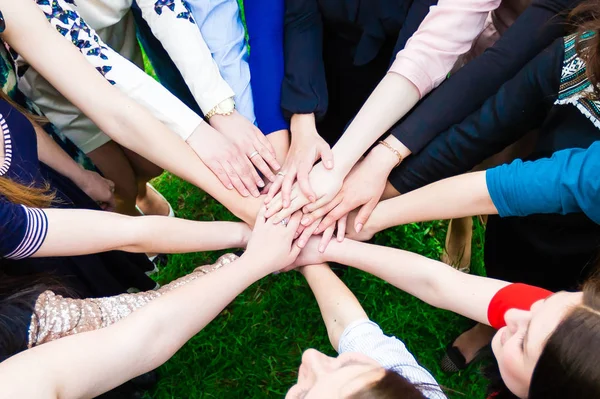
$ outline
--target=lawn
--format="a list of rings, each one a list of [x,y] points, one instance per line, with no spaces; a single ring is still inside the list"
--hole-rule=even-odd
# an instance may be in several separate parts
[[[160,380],[155,390],[148,393],[147,398],[159,399],[236,398],[282,398],[290,387],[295,383],[302,352],[311,347],[329,354],[336,355],[329,343],[316,301],[302,276],[297,271],[268,277],[251,286],[232,303],[208,326],[188,342],[175,356],[159,369]],[[342,278],[362,304],[370,318],[380,324],[385,333],[402,339],[421,364],[431,371],[441,385],[448,389],[449,398],[483,399],[485,395],[485,383],[477,364],[458,374],[448,374],[441,371],[438,365],[447,344],[469,325],[467,320],[452,313],[433,308],[373,276],[354,269],[348,269]],[[200,221],[235,220],[234,216],[221,205],[199,189],[167,173],[155,180],[154,184],[172,204],[178,217]],[[377,244],[409,250],[434,259],[439,258],[443,247],[447,222],[433,221],[396,227],[380,233],[374,238]],[[156,276],[157,281],[163,284],[191,272],[196,266],[214,262],[223,252],[202,253],[170,256],[168,265],[162,268]],[[483,228],[476,219],[473,244],[472,272],[483,274]],[[148,72],[152,74],[151,66],[146,62]]]
[[[160,368],[160,381],[157,388],[148,395],[154,399],[193,398],[282,398],[289,387],[294,383],[302,352],[311,347],[333,355],[315,300],[301,275],[297,271],[268,277],[250,287],[223,311],[220,316],[191,340],[168,362]],[[484,399],[485,383],[476,365],[461,373],[452,375],[442,372],[438,365],[447,343],[467,326],[467,320],[451,313],[433,308],[373,276],[350,268],[342,277],[361,302],[373,321],[378,322],[386,333],[401,338],[421,363],[430,370],[441,384],[452,390],[448,397]],[[166,173],[155,181],[157,187],[173,205],[179,218],[206,221],[235,219],[225,208],[199,189]],[[378,244],[401,248],[434,258],[438,258],[443,245],[446,230],[446,222],[435,221],[396,227],[378,234],[375,239]],[[164,283],[189,273],[198,265],[213,262],[221,253],[205,253],[170,256],[169,262],[156,277],[159,282]],[[483,230],[476,221],[473,254],[473,270],[482,272],[482,254]]]

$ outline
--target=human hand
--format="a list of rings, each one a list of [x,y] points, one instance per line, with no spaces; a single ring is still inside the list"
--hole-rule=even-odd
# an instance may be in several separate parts
[[[247,197],[251,194],[257,198],[260,194],[257,187],[264,187],[265,184],[256,171],[254,167],[250,162],[247,155],[239,149],[221,133],[205,123],[201,123],[191,136],[186,141],[206,165],[217,177],[227,189],[231,190],[235,188],[242,196]]]
[[[232,142],[241,153],[245,154],[251,163],[271,182],[276,178],[272,170],[278,171],[281,167],[276,158],[276,153],[272,145],[262,132],[253,124],[247,119],[235,110],[231,115],[214,115],[209,120],[210,125],[220,132]]]
[[[333,170],[327,170],[321,161],[312,170],[309,175],[310,184],[315,191],[316,197],[316,201],[309,206],[317,209],[325,205],[334,198],[343,184],[344,176],[334,168]],[[299,188],[298,183],[294,183],[291,193],[291,200],[287,208],[283,208],[283,197],[281,192],[274,197],[267,205],[267,211],[266,216],[271,217],[275,215],[272,219],[275,224],[306,206],[310,201],[302,192]],[[311,224],[303,220],[302,225],[306,227]]]
[[[273,183],[269,189],[265,203],[269,203],[273,198],[281,190],[283,201],[283,208],[287,207],[291,201],[290,196],[293,184],[297,178],[299,187],[302,193],[312,202],[316,199],[315,194],[309,182],[309,175],[316,161],[320,159],[322,160],[326,169],[333,169],[333,155],[329,145],[317,132],[313,113],[306,115],[297,114],[292,117],[291,127],[292,137],[291,144],[283,167]]]
[[[96,172],[85,170],[83,170],[80,179],[76,182],[80,189],[96,202],[102,209],[111,212],[115,210],[116,204],[114,193],[115,191],[115,183],[110,180],[104,178]]]
[[[319,226],[313,234],[320,234],[350,212],[358,208],[359,212],[355,216],[350,226],[354,228],[355,232],[359,233],[369,218],[373,210],[380,200],[385,189],[388,177],[391,171],[397,163],[398,159],[391,151],[381,146],[376,146],[368,155],[353,168],[344,182],[341,190],[331,202],[307,215],[305,215],[302,222],[310,223],[314,220],[323,218]],[[345,222],[342,222],[344,228],[337,231],[342,233],[341,240],[345,231]]]
[[[371,239],[376,233],[380,231],[377,227],[372,216],[364,225],[360,232],[357,232],[355,228],[353,227],[359,211],[351,211],[347,216],[347,223],[345,233],[345,237],[356,241],[367,241]]]
[[[281,269],[293,263],[296,259],[301,249],[293,243],[295,233],[300,221],[301,216],[300,212],[295,213],[289,220],[285,219],[286,223],[281,222],[276,224],[272,223],[272,220],[265,217],[265,207],[263,206],[257,216],[253,232],[243,256],[249,258],[253,258],[260,266],[265,268],[267,273],[273,272]]]

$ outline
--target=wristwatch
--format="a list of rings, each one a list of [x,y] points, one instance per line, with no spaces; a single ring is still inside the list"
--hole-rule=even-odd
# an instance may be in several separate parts
[[[233,97],[224,100],[218,104],[204,115],[206,120],[210,119],[213,115],[231,115],[235,109],[235,102]]]

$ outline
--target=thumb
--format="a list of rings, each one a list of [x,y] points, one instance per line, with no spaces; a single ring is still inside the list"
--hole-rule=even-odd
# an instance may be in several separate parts
[[[333,169],[334,165],[334,158],[333,153],[329,145],[325,143],[324,142],[321,146],[320,151],[321,159],[325,167],[325,168],[330,170]]]
[[[360,234],[360,232],[368,220],[378,202],[377,200],[371,200],[362,206],[357,215],[354,224],[355,231]]]

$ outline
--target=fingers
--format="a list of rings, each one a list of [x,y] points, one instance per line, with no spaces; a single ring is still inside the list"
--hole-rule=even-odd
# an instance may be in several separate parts
[[[257,170],[251,162],[251,161],[248,157],[248,163],[250,171],[252,177],[255,182],[256,186],[260,187],[262,189],[265,185],[265,183],[258,173]],[[258,156],[254,157],[258,159]],[[269,170],[268,166],[266,170]]]
[[[364,205],[359,211],[355,220],[354,226],[356,233],[360,233],[360,232],[372,213],[378,202],[377,200],[371,200]]]
[[[307,199],[302,196],[298,196],[291,200],[290,207],[281,209],[273,218],[275,223],[277,223],[285,218],[289,217],[290,215],[299,210],[308,202]],[[271,210],[269,208],[269,213]]]
[[[212,171],[225,187],[230,190],[234,189],[232,182],[227,173],[227,172],[222,164],[218,162],[207,162],[206,164],[208,168]]]
[[[265,177],[271,182],[275,180],[275,175],[265,161],[266,154],[272,157],[270,153],[265,147],[260,145],[260,143],[255,143],[254,147],[255,151],[248,155],[248,157],[255,167],[262,172]]]
[[[273,199],[277,193],[279,193],[281,187],[285,176],[283,175],[278,174],[272,184],[268,192],[267,196],[265,200],[265,204],[270,204],[270,203]]]
[[[325,230],[322,236],[321,240],[319,244],[319,252],[324,253],[324,252],[332,238],[335,228],[335,226],[331,226]]]
[[[343,202],[343,201],[337,205],[334,209],[332,209],[322,221],[319,227],[316,232],[316,234],[319,234],[327,228],[356,208],[356,205],[349,202]]]
[[[245,155],[242,156],[246,159],[237,158],[231,161],[230,162],[240,180],[245,188],[246,188],[246,192],[250,192],[254,197],[258,197],[260,194],[257,188],[256,182],[253,179],[250,170],[253,167]]]
[[[262,205],[264,206],[261,206],[258,212],[257,216],[255,220],[255,228],[260,225],[264,225],[266,222],[266,215],[265,217],[266,211],[266,206]]]
[[[289,221],[286,226],[286,231],[292,238],[295,233],[299,227],[302,214],[301,212],[295,212],[291,217]]]
[[[277,171],[281,169],[281,165],[279,163],[276,158],[276,153],[273,146],[267,138],[257,129],[257,141],[255,144],[255,148],[260,154],[263,159],[273,170]]]
[[[307,225],[311,224],[313,220],[319,219],[326,215],[333,209],[341,202],[343,198],[343,194],[340,193],[329,203],[322,207],[307,215],[305,215],[300,224]],[[319,230],[323,231],[326,226]]]
[[[268,203],[267,208],[266,217],[270,218],[282,209],[283,209],[283,201],[281,192],[280,192]]]
[[[326,169],[333,169],[334,165],[334,160],[333,153],[329,145],[325,144],[323,144],[320,149],[320,153],[321,159]]]
[[[294,236],[294,239],[296,239],[301,235],[305,228],[306,227],[301,224],[300,224]]]
[[[255,127],[255,132],[257,135],[258,140],[262,143],[273,156],[276,156],[276,152],[271,142],[270,142],[259,128]],[[276,170],[280,168],[278,167],[277,166]]]
[[[337,240],[338,242],[342,242],[344,240],[346,229],[348,214],[347,214],[338,220],[337,231]]]
[[[290,204],[291,200],[291,193],[293,186],[294,181],[296,177],[296,172],[295,168],[291,168],[285,175],[283,181],[281,190],[283,201],[283,208],[288,208]]]
[[[306,214],[307,213],[311,213],[327,204],[330,200],[329,200],[325,197],[321,197],[321,198],[316,201],[316,202],[308,204],[308,205],[303,208],[303,212]]]
[[[242,196],[246,197],[251,194],[249,192],[240,178],[236,170],[231,163],[226,162],[222,165],[227,175],[233,186]]]
[[[316,201],[316,195],[313,190],[310,184],[309,178],[309,174],[313,167],[312,163],[303,162],[298,166],[297,177],[298,183],[301,191],[308,199],[311,203]]]
[[[314,222],[314,223],[307,227],[305,227],[299,238],[297,240],[297,246],[300,248],[304,248],[316,229],[318,227],[320,220],[318,220]]]

